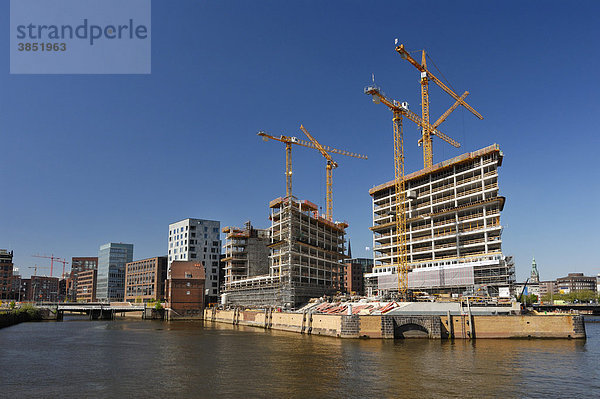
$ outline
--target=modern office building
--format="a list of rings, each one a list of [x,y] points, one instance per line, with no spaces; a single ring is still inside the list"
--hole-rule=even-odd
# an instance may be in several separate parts
[[[13,285],[13,251],[9,251],[5,249],[0,249],[0,299],[13,299],[14,294]]]
[[[269,274],[269,257],[270,251],[269,246],[271,243],[269,229],[255,229],[248,220],[244,228],[230,227],[223,228],[222,232],[226,234],[226,241],[223,247],[225,256],[222,260],[224,264],[225,276],[224,289],[228,290],[232,282],[250,277]]]
[[[89,270],[79,271],[77,278],[77,291],[76,296],[78,302],[96,302],[97,298],[96,294],[97,278],[97,269],[90,269]]]
[[[408,289],[420,291],[454,293],[474,292],[484,289],[492,295],[498,295],[498,287],[511,285],[514,281],[514,265],[511,257],[503,256],[502,249],[500,215],[506,199],[499,195],[498,169],[502,164],[503,155],[498,145],[492,145],[480,150],[459,156],[405,176],[405,192],[401,194],[404,204],[406,220],[405,236],[408,274]],[[373,245],[375,265],[372,273],[365,275],[369,281],[368,294],[375,294],[398,291],[397,265],[399,252],[395,219],[396,203],[395,182],[391,181],[375,187],[369,191],[373,201]]]
[[[117,243],[108,243],[101,246],[99,251],[96,295],[99,301],[123,301],[125,292],[125,265],[133,260],[133,244]]]
[[[311,299],[334,294],[340,289],[341,262],[345,257],[345,230],[348,225],[343,222],[333,222],[318,214],[318,207],[313,202],[290,197],[278,198],[270,202],[271,215],[269,269],[269,274],[233,280],[226,287],[223,300],[229,304],[260,307],[279,306],[290,308],[297,308]]]
[[[154,300],[162,300],[165,294],[164,287],[165,281],[167,277],[167,269],[168,257],[162,256],[129,262],[126,266],[125,291],[125,300],[129,302],[146,302]]]
[[[205,286],[206,294],[208,302],[217,302],[219,297],[219,269],[221,249],[220,232],[220,221],[188,218],[169,225],[169,240],[168,244],[169,270],[173,261],[195,261],[201,263],[205,268],[206,281]]]

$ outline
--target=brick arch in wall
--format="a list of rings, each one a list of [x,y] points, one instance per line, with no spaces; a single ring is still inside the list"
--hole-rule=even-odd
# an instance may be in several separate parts
[[[441,321],[439,316],[411,316],[400,315],[396,316],[387,316],[388,321],[387,325],[388,327],[387,336],[399,339],[421,335],[422,337],[433,338],[441,338]]]

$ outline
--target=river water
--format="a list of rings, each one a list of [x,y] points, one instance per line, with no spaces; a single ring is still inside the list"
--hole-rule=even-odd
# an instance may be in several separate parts
[[[600,323],[586,323],[588,340],[484,340],[451,342],[434,340],[347,340],[209,323],[145,321],[136,320],[96,321],[67,319],[62,322],[24,323],[0,330],[0,398],[80,398],[85,397],[172,398],[330,398],[441,398],[446,397],[477,398],[488,397],[513,398],[600,397]]]

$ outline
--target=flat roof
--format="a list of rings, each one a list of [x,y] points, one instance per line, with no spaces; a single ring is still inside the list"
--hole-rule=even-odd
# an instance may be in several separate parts
[[[417,179],[423,176],[449,168],[457,164],[463,163],[482,156],[485,155],[496,152],[500,155],[499,162],[500,166],[502,162],[502,153],[498,144],[493,144],[489,146],[473,152],[469,152],[439,163],[435,164],[430,167],[405,175],[404,180],[405,182]],[[375,193],[391,187],[395,185],[395,180],[392,180],[376,186],[369,190],[369,194],[372,195]]]

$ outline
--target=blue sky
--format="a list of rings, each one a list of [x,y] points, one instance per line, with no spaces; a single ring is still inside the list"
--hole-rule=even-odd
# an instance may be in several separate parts
[[[393,179],[393,149],[391,115],[383,106],[374,104],[362,91],[374,72],[376,81],[389,96],[409,102],[413,110],[420,110],[419,74],[394,51],[394,37],[412,50],[425,48],[457,92],[470,91],[469,102],[486,117],[482,122],[464,110],[457,110],[440,128],[463,145],[457,150],[436,139],[434,143],[434,163],[497,142],[505,154],[500,181],[501,194],[508,198],[503,215],[503,252],[515,256],[519,281],[530,271],[531,257],[536,256],[542,279],[556,278],[569,272],[600,273],[596,244],[600,243],[598,136],[596,122],[600,110],[599,47],[598,2],[530,1],[474,2],[426,2],[210,1],[185,0],[152,2],[152,75],[9,75],[9,35],[0,36],[0,137],[1,143],[0,248],[14,249],[16,265],[28,276],[32,265],[49,263],[30,256],[37,253],[67,257],[96,255],[100,245],[110,241],[134,243],[134,259],[166,254],[168,224],[186,217],[217,219],[225,225],[241,225],[249,218],[256,227],[268,227],[268,201],[285,193],[283,144],[261,141],[255,134],[259,130],[302,137],[301,122],[321,143],[369,155],[368,161],[337,156],[340,166],[334,173],[334,217],[348,222],[353,256],[373,256],[365,247],[372,247],[370,187]],[[294,148],[294,194],[324,206],[324,161],[318,152],[298,147]],[[418,128],[407,120],[404,129],[407,174],[423,167]],[[453,104],[447,95],[431,85],[432,120]],[[7,0],[0,5],[0,27],[8,33],[9,8]]]

